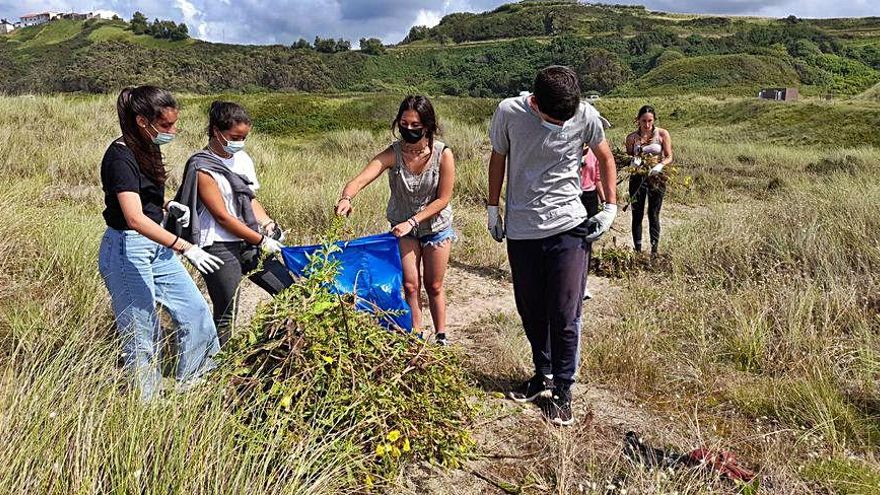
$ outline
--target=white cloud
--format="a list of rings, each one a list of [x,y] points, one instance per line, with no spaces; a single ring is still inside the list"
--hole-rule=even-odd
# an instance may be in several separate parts
[[[187,23],[192,36],[211,41],[254,44],[290,44],[302,37],[311,41],[316,36],[348,39],[355,43],[362,37],[379,37],[386,43],[395,43],[401,40],[413,25],[436,25],[444,15],[455,12],[476,12],[488,10],[513,0],[235,0],[175,0],[171,2],[164,0],[0,0],[0,17],[14,19],[29,11],[106,11],[111,16],[115,13],[128,20],[135,11],[142,11],[149,19],[158,18]],[[733,14],[784,17],[791,14],[801,17],[835,17],[879,15],[875,0],[604,0],[619,3],[644,3],[649,9],[724,15]]]
[[[427,10],[420,10],[416,18],[414,25],[419,26],[424,26],[433,27],[437,25],[442,18],[441,14],[435,11]]]
[[[123,16],[117,12],[112,10],[104,9],[99,9],[92,11],[92,13],[104,19],[111,19],[115,16],[122,18]]]

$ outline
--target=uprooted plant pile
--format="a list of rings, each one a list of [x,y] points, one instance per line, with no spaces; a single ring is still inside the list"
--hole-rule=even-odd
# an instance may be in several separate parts
[[[374,480],[391,476],[404,461],[429,461],[455,467],[472,449],[474,445],[468,431],[475,411],[469,400],[473,394],[454,351],[434,345],[414,335],[382,327],[375,316],[356,311],[354,296],[334,294],[328,289],[339,268],[330,258],[334,247],[326,247],[314,255],[306,277],[258,309],[248,329],[234,344],[226,359],[231,362],[230,399],[250,428],[265,428],[290,440],[310,435],[326,439],[335,455],[356,453],[352,458],[365,459],[349,467],[353,484],[371,486]]]

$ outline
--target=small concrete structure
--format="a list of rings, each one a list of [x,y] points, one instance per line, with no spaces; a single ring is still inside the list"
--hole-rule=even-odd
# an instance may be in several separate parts
[[[16,26],[5,19],[0,19],[0,34],[8,34],[12,32],[16,29]]]
[[[790,87],[785,88],[765,88],[760,90],[757,98],[780,101],[796,101],[799,95],[798,88]]]

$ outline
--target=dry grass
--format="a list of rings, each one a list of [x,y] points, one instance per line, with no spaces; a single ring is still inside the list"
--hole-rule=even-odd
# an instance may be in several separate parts
[[[587,307],[578,406],[583,422],[572,430],[548,429],[535,409],[517,409],[496,397],[498,390],[529,371],[525,342],[515,315],[489,315],[471,329],[470,372],[484,385],[488,419],[481,429],[486,452],[532,452],[524,459],[477,460],[474,468],[517,486],[525,493],[601,493],[623,474],[630,493],[710,493],[734,491],[730,485],[695,472],[653,473],[622,459],[619,445],[625,428],[638,429],[656,445],[686,450],[702,445],[735,450],[743,462],[775,480],[769,493],[870,493],[878,479],[880,339],[880,249],[877,244],[880,185],[872,172],[880,165],[875,149],[830,149],[737,141],[711,127],[674,130],[681,173],[695,177],[693,189],[672,191],[669,201],[708,205],[663,235],[668,262],[654,271],[638,270],[621,280],[596,319]],[[212,386],[144,408],[122,394],[108,303],[95,266],[102,225],[98,165],[107,143],[117,134],[112,97],[39,97],[31,99],[0,97],[0,165],[5,168],[0,205],[6,214],[0,226],[0,434],[6,449],[0,472],[0,491],[42,493],[137,491],[177,493],[336,493],[345,475],[346,460],[322,456],[322,439],[309,439],[282,451],[272,439],[239,430],[223,410],[220,394]],[[311,141],[255,134],[248,145],[263,183],[260,196],[288,229],[291,243],[311,242],[330,219],[332,205],[345,181],[389,140],[388,135],[361,131],[333,131]],[[506,268],[506,253],[484,233],[485,127],[445,118],[445,137],[459,158],[455,225],[464,239],[455,246],[454,259],[477,268]],[[382,231],[387,187],[378,182],[357,198],[351,225],[357,235]],[[202,145],[203,120],[184,98],[181,139],[168,147],[168,160],[178,176],[187,154]],[[401,490],[467,493],[498,489],[470,475],[432,472],[431,478],[457,480],[446,487],[402,477]],[[618,143],[625,129],[617,128],[611,135]]]

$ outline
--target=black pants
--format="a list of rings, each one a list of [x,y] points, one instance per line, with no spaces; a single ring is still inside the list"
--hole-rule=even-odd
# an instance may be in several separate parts
[[[516,305],[532,350],[533,361],[536,374],[545,375],[553,373],[556,386],[567,387],[573,384],[577,366],[579,339],[579,323],[583,293],[583,280],[587,250],[586,223],[568,232],[537,240],[508,240],[507,246],[513,281]]]
[[[237,311],[236,300],[240,283],[243,276],[256,268],[259,261],[259,249],[242,242],[216,242],[204,250],[225,262],[220,268],[212,273],[203,275],[213,307],[213,316],[221,346],[230,339],[232,325]],[[293,284],[293,279],[284,265],[274,257],[267,257],[263,262],[262,269],[250,275],[249,279],[270,294],[274,295]]]
[[[660,213],[666,189],[665,185],[661,186],[649,185],[648,177],[644,175],[632,175],[629,180],[629,191],[631,199],[632,227],[632,233],[634,246],[637,251],[641,251],[642,243],[642,225],[644,217],[646,202],[647,206],[650,240],[652,252],[656,252],[659,242],[661,229],[660,218]]]

